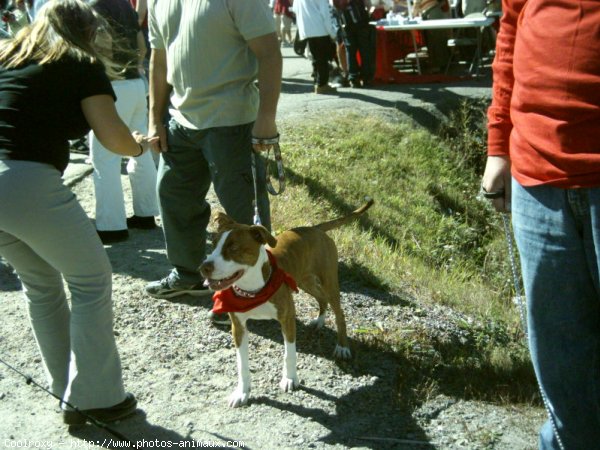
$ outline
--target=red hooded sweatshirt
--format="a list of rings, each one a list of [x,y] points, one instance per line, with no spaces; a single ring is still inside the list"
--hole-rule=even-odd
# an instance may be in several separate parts
[[[521,185],[530,186],[545,184],[567,188],[600,186],[600,0],[504,0],[502,19],[496,47],[496,56],[493,66],[494,83],[492,104],[488,111],[488,156],[510,155],[513,176]]]

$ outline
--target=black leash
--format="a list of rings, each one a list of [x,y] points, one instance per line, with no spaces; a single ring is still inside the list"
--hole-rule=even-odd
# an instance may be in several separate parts
[[[58,400],[81,415],[88,421],[95,426],[106,431],[120,440],[123,441],[123,446],[127,448],[133,448],[133,443],[126,437],[120,433],[112,429],[105,423],[97,420],[93,417],[59,397],[38,383],[30,376],[23,373],[2,359],[0,357],[0,363],[4,364],[5,366],[25,379],[27,385],[32,385],[40,389]]]
[[[279,191],[274,188],[270,178],[270,174],[269,165],[270,161],[269,157],[270,151],[270,147],[267,151],[265,160],[266,180],[266,186],[267,190],[271,195],[275,196],[284,192],[285,188],[285,174],[279,141],[280,135],[278,134],[271,138],[260,138],[252,137],[252,144],[270,145],[273,150],[275,162],[277,167],[277,173],[279,185]],[[255,151],[252,149],[251,156],[251,166],[253,179],[254,193],[254,199],[253,203],[254,211],[254,225],[262,225],[258,209],[258,194],[257,177],[256,160],[257,156]]]

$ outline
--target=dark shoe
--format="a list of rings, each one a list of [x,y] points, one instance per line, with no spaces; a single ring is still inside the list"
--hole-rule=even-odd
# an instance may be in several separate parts
[[[155,222],[154,216],[138,216],[134,215],[126,219],[127,226],[128,228],[147,229],[153,229],[157,226]]]
[[[123,230],[105,231],[96,230],[103,244],[108,245],[106,244],[111,244],[124,241],[129,238],[129,234],[127,229]]]
[[[89,154],[89,149],[88,144],[87,137],[83,137],[70,141],[70,150],[75,153],[82,154]]]
[[[341,87],[349,87],[351,86],[350,81],[346,78],[345,77],[341,79],[340,83]]]
[[[360,80],[350,80],[350,84],[352,88],[362,88],[362,84],[361,84]]]
[[[329,85],[330,84],[324,84],[326,85],[319,86],[315,86],[315,93],[318,94],[324,94],[326,95],[337,94],[337,90],[336,88]]]
[[[210,311],[209,313],[209,317],[212,323],[218,325],[231,325],[231,320],[228,313],[223,313],[221,314]]]
[[[373,80],[365,80],[367,81],[363,81],[363,88],[372,88],[376,85],[375,84]]]
[[[146,285],[145,292],[152,297],[162,299],[168,299],[183,295],[202,296],[212,295],[213,291],[206,286],[201,282],[194,284],[185,284],[176,279],[171,273],[169,276],[157,281],[152,282]]]
[[[84,414],[100,422],[107,423],[118,421],[134,414],[137,407],[137,401],[132,393],[127,393],[125,400],[118,404],[111,407],[94,409],[82,410]],[[89,419],[83,415],[79,411],[71,410],[63,410],[63,422],[68,425],[84,425]]]

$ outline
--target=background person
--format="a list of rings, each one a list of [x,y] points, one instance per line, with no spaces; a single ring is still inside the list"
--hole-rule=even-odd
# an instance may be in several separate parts
[[[291,32],[292,22],[293,24],[293,13],[289,10],[292,5],[292,0],[275,0],[273,10],[275,22],[275,27],[278,38],[281,44],[287,47],[291,46],[293,40]]]
[[[41,10],[29,29],[21,32],[13,39],[0,41],[0,255],[14,268],[22,283],[32,328],[40,351],[51,392],[103,421],[117,420],[136,412],[136,399],[124,391],[121,365],[114,337],[111,291],[111,266],[105,251],[90,221],[73,194],[62,182],[61,175],[69,161],[68,138],[88,132],[90,126],[106,147],[124,156],[139,155],[143,150],[140,144],[145,142],[141,135],[133,137],[118,116],[114,106],[114,94],[105,70],[113,72],[112,63],[99,52],[94,42],[101,23],[89,5],[76,0],[51,0]],[[76,424],[86,420],[73,411],[63,411],[64,423]],[[63,277],[71,294],[71,309],[68,303],[63,285]]]
[[[482,185],[498,211],[512,211],[513,228],[520,254],[528,312],[529,345],[534,368],[550,417],[540,431],[539,449],[596,449],[600,442],[600,275],[600,20],[600,2],[559,0],[550,3],[543,0],[510,0],[503,3],[504,13],[497,41],[492,104],[488,112],[488,158]]]
[[[422,73],[429,74],[436,74],[444,71],[448,63],[450,56],[450,51],[447,44],[450,34],[449,30],[425,30],[424,33],[428,56],[427,62],[423,62]],[[413,8],[413,17],[419,16],[424,20],[433,20],[446,19],[450,18],[450,8],[447,0],[415,0]]]
[[[149,23],[152,51],[150,69],[150,135],[160,138],[155,150],[161,151],[158,180],[159,204],[168,258],[173,268],[166,278],[147,284],[146,292],[154,298],[172,298],[183,294],[204,295],[208,292],[197,269],[206,255],[206,228],[210,219],[210,208],[206,196],[212,182],[220,202],[227,214],[240,223],[252,224],[254,214],[254,186],[251,167],[252,137],[271,138],[278,136],[275,120],[281,85],[282,59],[271,10],[265,0],[248,0],[236,2],[217,2],[210,9],[198,7],[198,3],[179,0],[165,0],[149,3]],[[270,229],[270,209],[266,186],[265,166],[261,158],[257,158],[258,207],[263,225]],[[162,121],[168,106],[172,118],[167,129]],[[269,145],[255,144],[254,150],[265,150]]]
[[[329,5],[328,0],[294,0],[294,9],[300,40],[307,40],[309,50],[313,58],[313,70],[315,74],[315,93],[320,94],[332,94],[337,93],[337,89],[329,85],[329,61],[335,57],[335,44],[333,44],[336,37],[336,32],[334,28],[332,13]]]
[[[140,156],[129,158],[126,168],[131,186],[133,209],[134,216],[127,218],[124,195],[121,180],[121,170],[122,156],[114,153],[105,148],[92,130],[90,134],[90,156],[94,168],[93,177],[95,193],[95,217],[98,233],[103,243],[108,244],[122,241],[128,238],[128,228],[152,229],[156,227],[154,216],[159,215],[155,188],[157,176],[156,166],[151,152],[146,152]],[[143,62],[146,51],[143,37],[138,24],[137,15],[128,0],[94,0],[91,4],[94,9],[107,20],[110,26],[111,34],[108,44],[114,62],[118,64],[123,79],[112,80],[112,86],[117,98],[116,104],[117,113],[130,129],[146,133],[148,117],[146,90],[146,83],[142,77],[143,69]]]
[[[334,0],[333,4],[340,11],[339,15],[343,29],[344,41],[348,71],[348,78],[351,86],[356,88],[372,86],[376,68],[376,32],[374,27],[369,24],[371,4],[369,0]],[[360,64],[358,58],[358,54],[360,54]]]

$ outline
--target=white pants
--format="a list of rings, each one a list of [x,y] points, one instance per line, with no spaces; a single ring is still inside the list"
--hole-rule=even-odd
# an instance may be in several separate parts
[[[121,179],[121,163],[123,157],[112,152],[103,147],[91,131],[90,136],[90,151],[92,163],[94,167],[94,181],[96,204],[96,229],[103,231],[123,230],[127,229],[125,204]],[[156,181],[157,169],[151,151],[146,151],[142,156],[129,158],[127,169],[132,191],[133,211],[135,215],[144,217],[159,215],[156,194]],[[147,110],[145,84],[143,79],[139,79],[113,81],[112,85],[117,97],[116,108],[119,115],[132,131],[138,131],[143,134],[147,133]]]
[[[82,409],[109,407],[125,400],[121,365],[113,331],[113,315],[111,293],[111,264],[96,232],[89,219],[71,191],[63,183],[59,171],[49,164],[26,161],[0,161],[0,253],[19,275],[27,301],[27,309],[34,335],[40,351],[51,391],[56,395]],[[71,294],[70,308],[63,283],[63,277]]]

